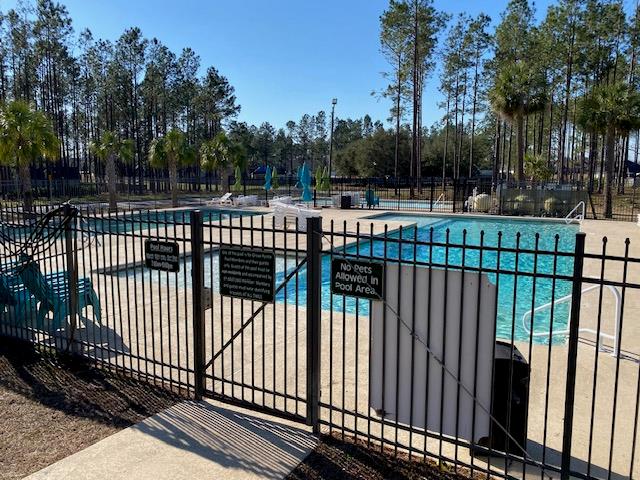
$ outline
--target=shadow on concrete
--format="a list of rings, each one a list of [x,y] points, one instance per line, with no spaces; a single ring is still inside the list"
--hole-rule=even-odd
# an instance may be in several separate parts
[[[542,469],[531,465],[526,465],[526,477],[523,473],[523,466],[522,462],[510,458],[505,464],[505,458],[491,457],[490,464],[497,469],[504,471],[515,478],[560,478],[560,474],[546,469],[542,475]],[[607,466],[596,465],[592,464],[590,466],[587,461],[575,457],[571,457],[571,471],[575,474],[580,474],[586,478],[590,478],[614,480],[628,480],[630,476],[614,472],[609,473]],[[549,465],[556,466],[559,470],[562,460],[562,453],[554,448],[545,447],[536,441],[527,440],[527,451],[529,455],[534,461]],[[476,455],[477,458],[487,461],[487,457]]]
[[[311,452],[317,443],[317,438],[308,431],[286,425],[276,420],[266,419],[217,406],[207,402],[185,401],[133,427],[138,430],[176,448],[182,449],[205,458],[227,469],[236,469],[257,474],[265,478],[281,479],[286,475]]]

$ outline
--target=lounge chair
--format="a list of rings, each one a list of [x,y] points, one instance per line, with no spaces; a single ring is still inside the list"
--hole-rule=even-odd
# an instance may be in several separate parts
[[[276,202],[272,202],[274,221],[274,226],[279,228],[284,226],[285,218],[292,219],[290,224],[295,225],[295,219],[298,219],[298,229],[301,231],[306,231],[307,218],[318,217],[321,215],[318,211],[305,208],[298,206],[290,205]]]
[[[365,192],[365,200],[368,208],[379,206],[380,199],[379,198],[372,189],[370,189]]]
[[[233,193],[229,192],[218,198],[214,198],[205,203],[207,204],[205,205],[212,206],[229,206],[233,204],[232,199],[232,194]]]
[[[291,196],[280,196],[279,197],[275,197],[269,201],[269,203],[272,207],[275,203],[279,203],[287,205],[291,205],[293,204],[293,200]]]
[[[239,195],[241,196],[237,197],[233,204],[236,206],[254,206],[258,205],[258,199],[257,195]]]
[[[0,315],[4,316],[5,313],[9,314],[14,320],[17,326],[25,326],[28,312],[35,310],[36,304],[35,300],[20,280],[16,277],[4,275],[0,275]]]
[[[40,271],[38,264],[28,257],[23,259],[24,265],[19,272],[19,276],[26,287],[33,296],[40,304],[38,308],[36,319],[36,328],[44,329],[48,312],[52,312],[54,316],[49,327],[53,330],[62,328],[66,318],[69,314],[69,297],[70,289],[68,283],[68,276],[65,272],[44,276]],[[100,302],[89,278],[78,278],[77,311],[81,311],[89,305],[93,306],[93,316],[100,324],[101,318]]]

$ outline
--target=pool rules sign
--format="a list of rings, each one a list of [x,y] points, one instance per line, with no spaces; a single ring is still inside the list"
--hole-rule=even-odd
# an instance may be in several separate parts
[[[220,294],[227,296],[270,303],[274,301],[275,263],[275,256],[272,252],[268,252],[256,249],[242,248],[232,248],[222,247],[219,253],[220,283]]]
[[[342,295],[374,300],[382,300],[384,292],[383,288],[384,266],[380,263],[371,262],[342,258],[333,258],[331,266],[331,289],[332,293]]]
[[[180,270],[179,244],[176,242],[164,242],[147,239],[144,246],[145,256],[145,266],[151,269],[175,273]]]

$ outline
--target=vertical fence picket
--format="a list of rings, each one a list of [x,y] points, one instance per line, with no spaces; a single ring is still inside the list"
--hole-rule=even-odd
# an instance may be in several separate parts
[[[202,398],[205,388],[205,333],[204,314],[202,298],[204,286],[203,230],[202,221],[202,213],[198,210],[191,213],[191,250],[192,272],[192,278],[193,338],[194,372],[194,395],[197,400]]]
[[[313,217],[307,219],[306,229],[307,233],[307,343],[307,410],[306,417],[307,425],[312,426],[314,432],[319,432],[320,428],[319,422],[320,400],[320,347],[321,297],[322,275],[321,271],[322,229],[321,217]]]
[[[568,480],[571,476],[571,450],[573,427],[574,401],[575,399],[576,375],[579,334],[580,308],[582,293],[583,270],[585,247],[585,233],[581,232],[576,235],[574,257],[571,308],[569,324],[570,330],[568,344],[567,373],[565,396],[563,438],[562,449],[561,476],[562,480]]]

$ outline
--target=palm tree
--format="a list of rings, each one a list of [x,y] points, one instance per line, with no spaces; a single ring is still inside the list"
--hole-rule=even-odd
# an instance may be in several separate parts
[[[204,142],[203,143],[200,148],[200,159],[202,168],[206,171],[211,172],[215,172],[220,176],[220,171],[225,171],[229,168],[231,151],[230,150],[230,143],[228,138],[224,132],[219,132],[214,138]],[[218,182],[216,182],[216,190],[218,190]]]
[[[584,97],[579,100],[577,122],[581,127],[594,133],[604,135],[606,148],[605,167],[606,176],[605,181],[604,214],[606,218],[612,218],[613,202],[612,191],[614,175],[615,151],[616,137],[621,136],[627,136],[630,131],[640,128],[640,94],[624,82],[619,82],[611,84],[596,86]]]
[[[22,101],[14,101],[0,108],[0,164],[16,168],[19,176],[24,199],[24,210],[28,212],[32,211],[33,203],[33,197],[31,181],[30,166],[40,158],[48,160],[55,160],[59,154],[59,142],[55,135],[51,123],[44,113],[33,109],[26,103]]]
[[[516,127],[517,151],[516,180],[524,181],[524,161],[525,153],[524,130],[524,120],[525,116],[543,109],[546,101],[545,88],[545,82],[538,72],[523,61],[517,61],[501,68],[495,80],[493,87],[489,93],[489,97],[494,110],[508,122]]]
[[[528,151],[525,156],[524,172],[527,178],[529,178],[530,182],[540,181],[544,182],[549,181],[553,177],[554,171],[543,156],[532,151]]]
[[[239,186],[241,185],[240,180],[242,175],[245,173],[248,166],[248,158],[246,150],[242,144],[238,143],[230,143],[229,148],[229,156],[231,163],[235,169],[236,173],[236,185]]]
[[[106,168],[107,184],[109,196],[109,210],[114,212],[117,208],[117,197],[116,184],[117,180],[116,165],[116,159],[128,163],[133,159],[134,151],[134,146],[132,140],[128,139],[121,139],[113,132],[107,131],[102,134],[101,139],[90,143],[90,150],[99,158],[106,163]]]
[[[177,191],[177,173],[178,167],[192,165],[195,161],[195,151],[188,143],[184,134],[181,130],[174,128],[167,133],[164,137],[157,138],[152,141],[149,150],[149,160],[152,167],[157,168],[167,168],[169,173],[172,204],[174,207],[178,206]]]

